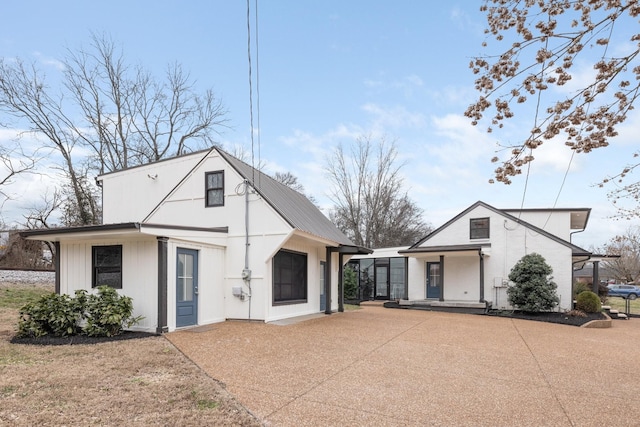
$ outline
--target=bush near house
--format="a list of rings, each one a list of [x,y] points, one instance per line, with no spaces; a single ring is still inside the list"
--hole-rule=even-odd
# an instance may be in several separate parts
[[[353,267],[346,265],[343,272],[344,292],[344,297],[350,300],[354,300],[358,298],[358,277],[357,273]]]
[[[587,283],[578,281],[574,283],[573,290],[573,299],[575,300],[579,294],[585,291],[592,291],[593,287],[593,283],[589,282]],[[607,300],[608,294],[608,290],[607,286],[603,284],[599,284],[598,288],[598,292],[597,294],[600,300],[603,305]]]
[[[75,291],[75,298],[65,295],[50,294],[44,295],[38,300],[23,306],[21,310],[17,336],[23,338],[36,338],[48,335],[61,337],[73,335],[104,336],[108,337],[121,334],[124,330],[138,323],[143,317],[132,317],[133,307],[132,298],[118,295],[116,290],[107,286],[99,286],[97,295],[88,293],[84,290]]]
[[[508,300],[511,305],[521,310],[528,312],[539,312],[552,310],[559,302],[559,298],[557,294],[557,286],[550,276],[553,270],[546,262],[543,256],[536,253],[532,253],[524,256],[514,265],[508,277],[515,284],[507,289]]]
[[[601,301],[599,296],[593,292],[589,291],[585,291],[577,295],[576,301],[576,309],[583,311],[586,313],[596,313],[601,311]]]

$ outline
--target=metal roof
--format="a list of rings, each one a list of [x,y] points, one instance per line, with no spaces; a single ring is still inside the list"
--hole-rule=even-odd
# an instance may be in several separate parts
[[[357,246],[347,237],[305,196],[225,152],[217,148],[216,149],[220,154],[242,177],[251,182],[255,190],[295,229],[347,246]]]

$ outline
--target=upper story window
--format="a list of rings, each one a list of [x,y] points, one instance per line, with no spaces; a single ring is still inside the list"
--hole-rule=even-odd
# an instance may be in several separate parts
[[[117,289],[122,289],[122,245],[112,245],[108,246],[92,246],[92,288],[105,285]]]
[[[470,219],[470,239],[488,239],[490,236],[490,217],[484,218],[474,218]]]
[[[205,199],[206,207],[224,206],[224,171],[217,171],[215,172],[207,172],[205,175],[206,180],[205,185],[206,190]]]

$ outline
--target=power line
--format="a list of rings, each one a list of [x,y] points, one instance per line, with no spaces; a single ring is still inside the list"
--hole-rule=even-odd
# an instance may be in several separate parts
[[[253,114],[253,103],[252,70],[251,47],[251,30],[250,7],[250,0],[247,0],[247,42],[248,64],[249,89],[250,123],[251,154],[252,178],[252,186],[255,182],[255,172],[254,149],[254,137]]]

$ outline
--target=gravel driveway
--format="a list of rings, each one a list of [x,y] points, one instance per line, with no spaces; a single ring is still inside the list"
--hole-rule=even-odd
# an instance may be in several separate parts
[[[365,307],[359,310],[331,315],[285,326],[252,322],[231,321],[167,334],[167,338],[211,376],[223,382],[238,400],[269,425],[280,426],[351,425],[516,426],[561,426],[640,425],[638,411],[621,409],[640,407],[637,376],[628,372],[640,359],[640,320],[617,321],[610,329],[589,329],[522,320],[475,315]]]
[[[8,270],[0,269],[0,283],[9,283],[17,285],[26,285],[49,286],[54,287],[55,273],[51,271],[32,271]]]

